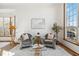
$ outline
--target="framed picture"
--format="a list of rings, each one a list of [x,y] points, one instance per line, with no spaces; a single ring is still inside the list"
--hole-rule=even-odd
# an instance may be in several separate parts
[[[45,27],[45,19],[43,18],[32,18],[31,21],[31,25],[32,29],[44,29]]]

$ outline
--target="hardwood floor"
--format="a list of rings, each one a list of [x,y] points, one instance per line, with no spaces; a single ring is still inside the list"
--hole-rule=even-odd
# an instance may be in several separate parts
[[[3,50],[4,50],[8,51],[13,48],[18,44],[14,43],[11,43],[1,48],[0,49],[0,56],[2,56],[2,54]],[[3,41],[3,43],[4,43],[4,42]]]
[[[13,44],[9,44],[7,45],[0,49],[6,50],[9,50],[16,46],[18,44],[11,43]]]
[[[73,56],[79,56],[79,54],[67,47],[61,43],[59,43],[60,48],[61,47],[66,51]]]

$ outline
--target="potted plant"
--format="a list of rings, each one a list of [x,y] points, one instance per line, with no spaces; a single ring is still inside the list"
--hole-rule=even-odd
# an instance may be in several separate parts
[[[61,27],[56,24],[58,23],[54,23],[52,29],[55,33],[56,40],[58,40],[58,34],[62,28]]]

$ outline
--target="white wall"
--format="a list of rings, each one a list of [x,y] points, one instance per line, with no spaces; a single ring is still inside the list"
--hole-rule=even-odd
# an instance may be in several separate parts
[[[7,9],[5,8],[10,9],[15,9],[16,10],[15,13],[11,13],[14,15],[16,15],[16,28],[17,26],[16,33],[16,37],[18,37],[24,32],[28,32],[32,34],[33,35],[34,33],[34,36],[37,32],[41,32],[40,33],[43,37],[45,34],[45,33],[53,31],[51,29],[51,28],[53,24],[54,23],[58,21],[59,19],[60,21],[60,15],[59,17],[60,13],[59,15],[60,11],[60,8],[58,8],[62,5],[60,4],[0,4],[2,10],[2,8],[3,8]],[[33,18],[45,18],[45,29],[32,29],[31,26],[31,19]],[[9,14],[11,14],[10,12]]]

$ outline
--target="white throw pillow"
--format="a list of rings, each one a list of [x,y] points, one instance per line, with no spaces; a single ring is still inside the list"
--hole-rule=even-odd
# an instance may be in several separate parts
[[[48,34],[48,39],[53,39],[53,34],[48,33],[50,34]]]
[[[29,39],[28,34],[24,34],[23,36],[23,40]]]

